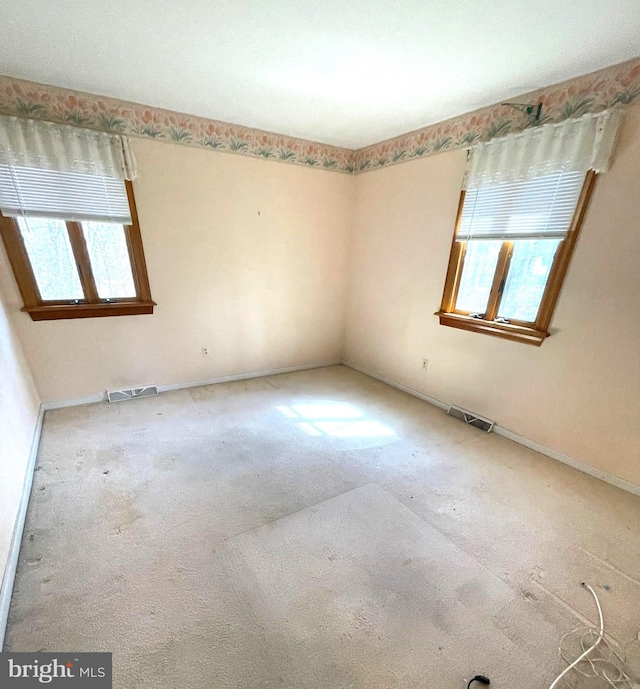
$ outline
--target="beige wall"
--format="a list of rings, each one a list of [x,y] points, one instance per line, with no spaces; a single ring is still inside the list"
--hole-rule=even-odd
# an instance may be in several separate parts
[[[440,326],[434,314],[440,301],[465,159],[464,151],[450,152],[352,177],[346,175],[155,142],[133,141],[141,175],[135,186],[153,296],[158,303],[155,315],[35,323],[19,311],[19,297],[4,254],[0,251],[0,284],[40,395],[46,402],[82,398],[115,388],[154,383],[168,384],[335,360],[344,355],[347,360],[444,401],[470,407],[518,434],[640,485],[640,320],[639,257],[640,253],[640,107],[627,112],[612,170],[598,181],[552,325],[553,335],[539,348]],[[422,358],[430,359],[427,373],[422,372]],[[210,349],[207,359],[200,354],[203,344]]]
[[[38,416],[39,400],[19,342],[14,332],[4,305],[0,298],[0,581],[4,572],[16,518],[22,496],[23,485]]]
[[[433,312],[439,308],[465,161],[464,151],[447,153],[356,176],[356,197],[346,341],[347,360],[446,402],[459,404],[497,421],[500,425],[544,445],[634,483],[640,484],[640,215],[640,107],[635,107],[626,114],[612,170],[599,178],[552,323],[552,335],[540,348],[440,326]],[[422,370],[422,358],[430,360],[426,374]]]
[[[140,176],[134,185],[153,299],[159,304],[154,315],[43,322],[35,323],[19,311],[21,303],[6,261],[0,267],[0,287],[5,292],[41,397],[47,402],[88,397],[109,389],[145,384],[169,384],[340,359],[343,339],[346,263],[354,184],[352,176],[158,142],[133,140]],[[201,355],[201,346],[209,347],[208,358]]]

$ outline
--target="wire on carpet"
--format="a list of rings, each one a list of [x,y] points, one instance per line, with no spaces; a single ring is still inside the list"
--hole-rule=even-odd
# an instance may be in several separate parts
[[[554,689],[563,678],[572,670],[586,677],[594,678],[599,677],[615,689],[633,689],[638,685],[636,679],[631,677],[625,670],[626,655],[622,646],[615,638],[605,631],[603,614],[599,600],[593,588],[585,583],[581,584],[592,594],[598,611],[599,625],[579,627],[563,635],[560,640],[559,651],[561,658],[569,664],[553,681],[548,689]],[[578,637],[582,653],[574,660],[570,662],[570,655],[563,646],[567,640]],[[640,631],[637,638],[640,642]]]

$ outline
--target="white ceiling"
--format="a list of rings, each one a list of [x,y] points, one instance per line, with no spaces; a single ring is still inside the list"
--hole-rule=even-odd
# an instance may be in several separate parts
[[[519,94],[634,57],[640,53],[640,0],[61,0],[0,0],[0,73],[162,107],[351,148],[361,147]]]

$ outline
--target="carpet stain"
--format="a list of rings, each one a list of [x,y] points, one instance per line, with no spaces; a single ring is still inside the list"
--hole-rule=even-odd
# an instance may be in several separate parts
[[[135,506],[133,494],[118,492],[107,489],[102,491],[100,498],[100,502],[102,509],[104,515],[109,522],[115,526],[116,533],[121,533],[122,530],[130,526],[143,516]]]
[[[606,618],[619,638],[632,639],[637,634],[640,521],[640,500],[496,435],[482,433],[445,416],[442,411],[344,367],[336,367],[177,391],[114,405],[103,403],[46,412],[7,630],[6,650],[102,650],[114,653],[114,689],[156,689],[160,687],[235,689],[405,689],[461,686],[470,672],[483,671],[497,686],[535,689],[550,684],[558,669],[557,641],[566,630],[594,619],[593,602],[578,582],[602,583]],[[294,407],[300,400],[353,406],[366,423],[340,436],[333,419],[312,420],[320,434],[311,435],[278,409]],[[394,435],[369,436],[381,424]]]

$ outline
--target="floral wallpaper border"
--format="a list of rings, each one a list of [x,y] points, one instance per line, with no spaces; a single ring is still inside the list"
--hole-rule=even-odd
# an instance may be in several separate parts
[[[522,103],[543,103],[542,115],[539,121],[523,112],[497,104],[355,151],[153,107],[27,81],[0,75],[0,114],[50,121],[141,138],[165,141],[281,162],[347,173],[357,173],[398,164],[444,151],[467,147],[474,143],[548,122],[555,122],[616,106],[624,106],[640,100],[640,57],[552,86],[507,100]]]
[[[588,113],[601,111],[610,107],[628,105],[640,99],[640,58],[635,58],[626,62],[506,100],[513,103],[534,104],[543,103],[541,118],[537,122],[534,116],[500,103],[360,149],[355,152],[356,173],[388,166],[441,152],[470,146],[474,143],[487,140],[541,124],[561,121]]]
[[[164,141],[213,150],[348,173],[355,173],[355,151],[342,148],[163,109],[38,83],[0,75],[0,114],[43,120],[134,137]]]

